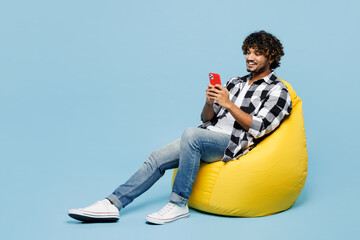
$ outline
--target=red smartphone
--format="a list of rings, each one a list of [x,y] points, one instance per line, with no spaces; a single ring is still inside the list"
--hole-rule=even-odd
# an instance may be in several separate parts
[[[215,73],[209,73],[210,84],[211,83],[214,87],[216,84],[220,84],[221,85],[220,75]]]

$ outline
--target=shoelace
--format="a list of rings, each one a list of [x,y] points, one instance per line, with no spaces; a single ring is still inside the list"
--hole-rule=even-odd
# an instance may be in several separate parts
[[[161,215],[162,216],[167,213],[171,210],[172,210],[175,205],[172,203],[170,202],[166,205],[158,212],[160,216]]]

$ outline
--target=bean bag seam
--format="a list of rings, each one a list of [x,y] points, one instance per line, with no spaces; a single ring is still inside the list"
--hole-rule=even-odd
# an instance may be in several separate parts
[[[208,200],[207,205],[210,206],[211,197],[214,195],[212,194],[218,181],[218,177],[220,174],[222,170],[225,165],[225,163],[223,163],[221,167],[219,169],[217,173],[216,179],[211,190]]]

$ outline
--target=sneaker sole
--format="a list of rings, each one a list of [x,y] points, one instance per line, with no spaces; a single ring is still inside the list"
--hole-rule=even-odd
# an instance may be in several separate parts
[[[185,213],[187,214],[180,215],[176,217],[167,219],[163,219],[151,218],[153,217],[146,216],[146,221],[150,223],[161,225],[167,223],[183,218],[189,217],[190,213]]]
[[[115,222],[119,220],[119,217],[120,216],[108,214],[110,215],[103,214],[101,215],[97,214],[93,214],[86,212],[80,212],[76,211],[72,212],[69,211],[68,215],[72,218],[83,222]]]

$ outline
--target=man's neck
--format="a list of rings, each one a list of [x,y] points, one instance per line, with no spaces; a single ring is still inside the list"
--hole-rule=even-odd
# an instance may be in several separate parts
[[[272,71],[269,69],[267,69],[267,70],[261,73],[251,73],[251,77],[249,81],[249,85],[256,81],[265,77],[269,75]]]

